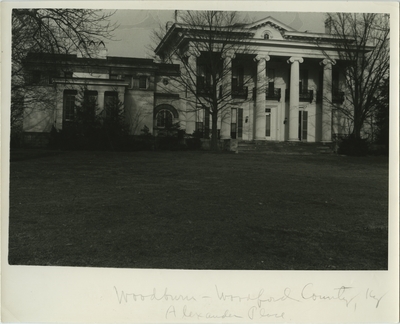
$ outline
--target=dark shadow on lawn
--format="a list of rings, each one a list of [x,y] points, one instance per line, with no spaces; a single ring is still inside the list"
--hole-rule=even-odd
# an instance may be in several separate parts
[[[9,264],[128,268],[279,270],[386,270],[388,265],[388,162],[377,157],[357,158],[330,156],[211,154],[204,152],[55,152],[49,155],[12,161],[10,168],[10,197]]]
[[[63,152],[59,150],[37,149],[11,149],[10,152],[10,162],[14,162],[28,160],[42,158],[46,157],[59,155],[65,152]]]

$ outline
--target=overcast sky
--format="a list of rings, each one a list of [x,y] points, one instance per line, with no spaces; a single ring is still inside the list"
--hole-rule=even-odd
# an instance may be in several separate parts
[[[141,58],[150,57],[154,55],[148,48],[151,43],[151,32],[160,25],[165,25],[167,21],[174,21],[174,10],[117,10],[112,19],[112,20],[120,25],[114,34],[117,41],[107,42],[108,54],[110,56],[136,57]],[[267,12],[241,12],[241,15],[250,21],[256,21],[271,16],[285,24],[299,31],[324,32],[324,13],[307,13],[285,12]]]

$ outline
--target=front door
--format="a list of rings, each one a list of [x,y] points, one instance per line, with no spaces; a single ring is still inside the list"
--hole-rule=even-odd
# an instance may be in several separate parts
[[[308,123],[308,112],[306,111],[300,110],[299,113],[299,120],[298,137],[300,141],[307,141]]]
[[[265,111],[265,132],[266,140],[273,140],[271,141],[277,140],[276,118],[276,109],[274,108],[266,108]]]
[[[243,135],[243,109],[241,108],[232,108],[231,111],[231,138],[234,139],[242,139]]]

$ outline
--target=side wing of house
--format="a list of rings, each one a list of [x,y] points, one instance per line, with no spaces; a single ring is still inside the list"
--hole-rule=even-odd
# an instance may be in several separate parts
[[[61,131],[76,123],[78,116],[78,109],[83,101],[90,104],[86,105],[87,115],[97,118],[105,118],[118,114],[122,114],[130,135],[139,135],[146,128],[152,133],[163,129],[169,121],[178,122],[180,109],[179,96],[165,90],[171,77],[179,73],[179,67],[159,66],[150,59],[125,58],[119,57],[89,58],[68,55],[53,57],[30,55],[25,66],[27,77],[29,81],[26,88],[23,127],[25,144],[33,146],[44,146],[51,131]],[[169,113],[173,113],[173,119],[169,118]]]

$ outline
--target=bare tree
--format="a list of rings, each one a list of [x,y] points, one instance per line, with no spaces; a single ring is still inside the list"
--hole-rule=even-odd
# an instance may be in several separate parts
[[[158,45],[154,50],[162,62],[179,64],[181,68],[180,76],[171,77],[171,84],[165,90],[182,94],[181,98],[187,103],[186,113],[203,111],[211,117],[211,149],[218,150],[218,121],[223,121],[229,114],[230,107],[235,96],[235,103],[241,100],[247,100],[251,98],[247,85],[253,83],[254,73],[249,73],[236,83],[231,84],[233,59],[247,59],[249,63],[245,66],[251,70],[255,70],[254,53],[246,42],[250,33],[243,28],[243,22],[237,12],[209,11],[181,11],[175,13],[175,25],[169,25],[154,32],[154,42]],[[170,31],[177,31],[176,39],[168,39]]]
[[[109,21],[114,12],[106,13],[99,10],[81,9],[13,9],[12,16],[12,64],[11,95],[11,130],[12,134],[20,128],[25,106],[39,103],[41,109],[54,103],[46,90],[39,87],[30,87],[31,82],[24,70],[24,61],[29,53],[43,53],[54,54],[52,65],[57,64],[62,64],[62,60],[58,60],[57,54],[66,54],[79,51],[84,55],[90,56],[99,45],[104,45],[104,41],[112,38],[112,33],[117,26]]]
[[[328,13],[326,21],[332,33],[337,39],[337,45],[340,62],[338,64],[344,75],[344,80],[347,102],[337,108],[343,115],[350,119],[352,124],[351,135],[356,139],[360,139],[363,128],[373,116],[376,105],[376,98],[384,80],[388,78],[389,74],[389,50],[390,31],[389,16],[384,14],[368,13]]]
[[[390,83],[389,78],[386,78],[379,88],[378,93],[376,99],[376,105],[374,119],[374,125],[376,129],[376,136],[375,140],[377,144],[385,145],[388,149],[389,141],[389,89]]]

